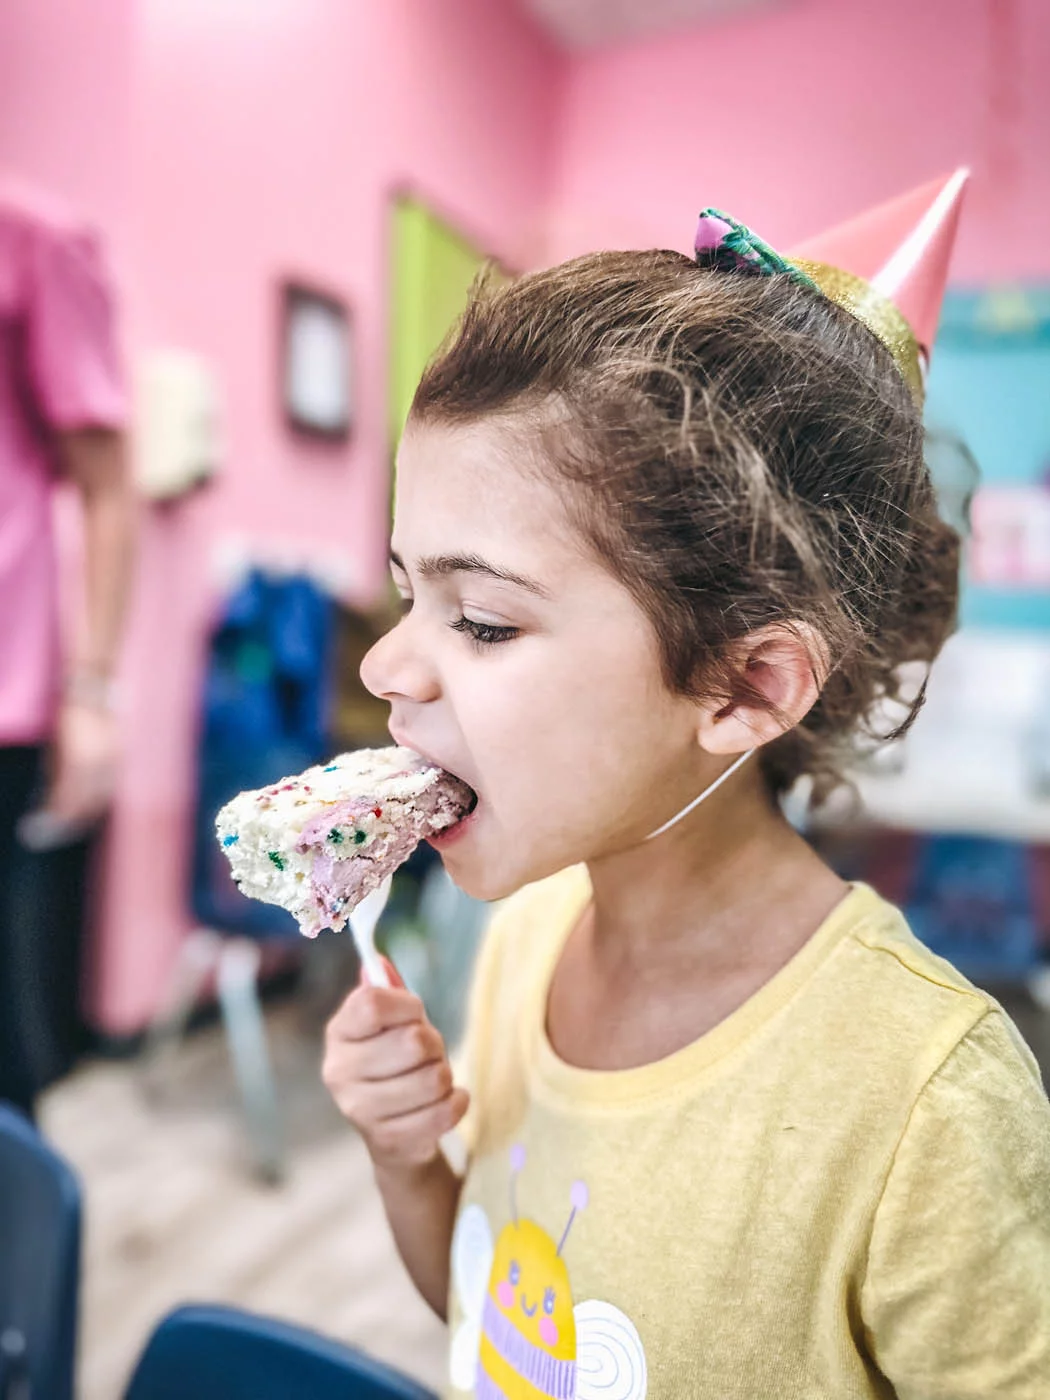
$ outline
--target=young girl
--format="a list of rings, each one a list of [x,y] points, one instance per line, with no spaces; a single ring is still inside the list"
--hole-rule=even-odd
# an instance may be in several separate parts
[[[1050,1114],[1035,1063],[999,1006],[915,940],[900,913],[865,886],[846,886],[784,819],[777,799],[803,776],[824,794],[907,661],[932,661],[955,622],[959,541],[938,516],[922,450],[920,359],[940,302],[921,278],[955,212],[956,182],[904,247],[901,303],[913,307],[911,328],[881,287],[816,260],[785,261],[727,217],[707,211],[695,261],[670,251],[595,254],[480,294],[421,382],[399,455],[392,565],[406,615],[363,664],[365,684],[392,704],[391,734],[471,784],[477,809],[435,843],[453,880],[481,900],[504,899],[479,957],[460,1086],[419,1001],[402,988],[359,987],[330,1024],[324,1077],[342,1110],[363,1132],[397,1243],[422,1296],[451,1323],[450,1395],[563,1400],[848,1400],[1045,1400],[1050,1394]],[[457,1123],[469,1146],[465,1178],[454,1174],[438,1142]]]

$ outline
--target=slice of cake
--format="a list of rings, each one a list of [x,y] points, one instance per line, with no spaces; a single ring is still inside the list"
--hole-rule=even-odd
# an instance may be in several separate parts
[[[312,937],[325,928],[342,929],[352,908],[407,859],[422,838],[452,826],[470,811],[476,798],[467,785],[405,747],[350,752],[260,790],[241,793],[222,808],[216,822],[218,838],[230,861],[234,880],[245,895],[285,907],[295,916],[303,933]]]

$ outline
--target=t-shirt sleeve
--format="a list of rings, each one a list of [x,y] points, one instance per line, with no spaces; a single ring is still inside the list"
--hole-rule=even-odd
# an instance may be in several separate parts
[[[1043,1400],[1050,1395],[1050,1110],[1035,1063],[1005,1015],[991,1010],[958,1045],[921,1093],[895,1157],[875,1220],[861,1305],[872,1354],[900,1400]]]
[[[25,317],[29,383],[40,415],[57,432],[93,427],[121,429],[126,420],[126,399],[117,338],[115,301],[96,240],[86,231],[43,227],[33,232],[28,251]]]

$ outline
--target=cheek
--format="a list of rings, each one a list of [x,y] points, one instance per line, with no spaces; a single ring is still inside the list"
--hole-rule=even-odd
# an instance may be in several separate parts
[[[509,1310],[514,1306],[515,1300],[515,1293],[513,1287],[505,1280],[498,1285],[497,1292],[498,1301],[503,1308]]]
[[[553,1347],[557,1344],[559,1335],[558,1328],[550,1317],[545,1316],[540,1320],[539,1327],[539,1331],[542,1341],[549,1347]]]
[[[654,792],[691,793],[682,766],[697,747],[677,705],[661,691],[659,676],[607,672],[592,650],[565,663],[560,642],[525,639],[515,657],[509,642],[506,662],[499,655],[473,670],[469,687],[461,673],[446,695],[466,752],[470,754],[484,806],[475,835],[441,853],[454,883],[479,900],[499,899],[526,884],[612,849],[620,849],[664,818],[666,802],[654,801]],[[633,649],[630,664],[652,663]]]

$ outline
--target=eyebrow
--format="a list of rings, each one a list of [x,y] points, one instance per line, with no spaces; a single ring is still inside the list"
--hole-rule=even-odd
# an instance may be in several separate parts
[[[442,578],[458,573],[476,574],[514,585],[543,598],[550,598],[549,590],[538,582],[524,575],[490,564],[476,554],[452,554],[448,555],[426,556],[418,561],[418,571],[423,578]],[[390,551],[390,563],[403,573],[408,573],[398,553]]]

